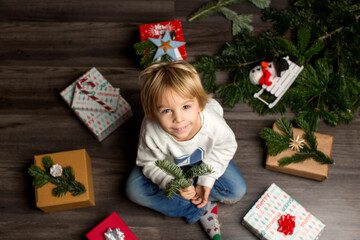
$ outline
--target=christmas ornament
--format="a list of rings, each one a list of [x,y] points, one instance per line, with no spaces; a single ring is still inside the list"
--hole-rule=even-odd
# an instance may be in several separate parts
[[[217,97],[222,98],[225,106],[233,107],[238,103],[248,103],[255,111],[262,115],[267,114],[283,113],[290,110],[298,117],[302,118],[309,122],[313,131],[317,130],[319,120],[321,119],[330,126],[336,126],[341,123],[348,123],[352,122],[359,107],[360,77],[359,58],[359,37],[360,32],[359,23],[359,12],[357,8],[358,0],[350,0],[343,4],[333,0],[328,2],[316,1],[291,1],[285,9],[266,8],[262,13],[262,19],[273,26],[270,30],[256,34],[246,31],[242,31],[235,36],[233,41],[224,44],[224,48],[213,56],[205,55],[198,55],[194,64],[199,73],[203,74],[203,84],[208,91],[216,93]],[[258,91],[247,79],[252,65],[263,60],[263,58],[280,55],[288,56],[299,66],[303,65],[304,69],[296,81],[291,87],[291,91],[287,91],[288,98],[270,109],[264,106],[264,102],[252,99],[254,92]],[[208,5],[195,16],[208,16],[218,10],[215,6],[222,4],[218,1],[213,5]],[[218,72],[227,72],[229,77],[227,81],[217,82]],[[270,94],[264,94],[266,99],[273,98]],[[344,16],[346,16],[346,24],[344,24]]]
[[[125,240],[125,236],[123,232],[121,232],[119,228],[115,228],[115,229],[108,228],[108,229],[104,234],[104,235],[106,239],[107,240]]]
[[[179,47],[186,44],[185,42],[175,41],[172,40],[170,36],[170,34],[168,30],[166,30],[164,35],[158,39],[154,38],[148,38],[151,42],[155,44],[158,48],[155,54],[154,59],[156,59],[166,54],[167,55],[171,57],[172,59],[176,61],[177,59],[174,50]]]
[[[257,98],[266,104],[269,108],[273,108],[289,88],[303,69],[303,66],[300,67],[294,63],[289,60],[289,57],[284,57],[284,58],[268,63],[262,61],[262,67],[258,66],[252,69],[249,74],[250,81],[255,84],[258,83],[262,85],[262,89],[258,92],[253,95],[254,98]],[[264,90],[268,92],[276,98],[274,102],[270,103],[266,102],[263,98],[260,97]]]
[[[304,144],[304,140],[299,140],[299,136],[296,136],[298,137],[294,140],[295,139],[291,138],[290,139],[289,147],[293,150],[296,150],[297,152],[301,151],[299,150],[302,149]]]
[[[57,177],[61,176],[63,171],[62,166],[58,164],[53,164],[55,165],[52,165],[50,169],[50,173],[53,177]]]

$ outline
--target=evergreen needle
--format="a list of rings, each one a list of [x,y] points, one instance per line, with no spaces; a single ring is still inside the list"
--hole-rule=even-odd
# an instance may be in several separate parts
[[[308,125],[303,119],[298,119],[297,121],[300,125],[305,127],[303,136],[302,136],[306,144],[302,145],[298,150],[300,150],[291,156],[282,158],[283,159],[278,160],[279,166],[284,166],[288,165],[292,163],[297,163],[302,162],[308,159],[312,159],[322,164],[333,164],[334,162],[331,158],[327,156],[322,152],[317,149],[317,140],[315,134],[309,130]],[[289,138],[294,140],[293,131],[293,127],[289,120],[285,116],[276,121],[276,124],[279,129],[281,133],[279,133],[269,128],[264,128],[260,135],[265,141],[266,145],[268,148],[268,152],[271,156],[275,156],[289,148]]]
[[[173,194],[177,194],[182,188],[186,188],[192,185],[194,178],[204,175],[210,174],[212,171],[211,167],[205,164],[201,164],[193,167],[188,170],[184,174],[181,168],[174,163],[166,160],[157,160],[154,164],[166,173],[174,178],[169,182],[164,191],[164,195],[167,197],[172,197]]]
[[[39,188],[50,182],[51,183],[57,186],[52,190],[52,194],[57,197],[64,196],[69,191],[73,196],[77,196],[82,194],[86,192],[86,188],[82,183],[75,181],[75,177],[73,171],[71,167],[67,167],[63,168],[62,176],[55,177],[50,174],[50,169],[53,164],[52,157],[46,156],[42,158],[42,163],[45,170],[44,170],[39,167],[32,164],[28,169],[28,174],[33,177],[34,177],[33,181],[33,185],[35,188]]]

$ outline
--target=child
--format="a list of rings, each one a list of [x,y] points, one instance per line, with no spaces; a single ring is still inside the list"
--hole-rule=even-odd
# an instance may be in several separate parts
[[[131,173],[128,180],[126,190],[128,196],[132,201],[160,212],[168,216],[177,217],[184,217],[191,225],[199,220],[209,235],[211,239],[220,240],[220,229],[218,221],[217,205],[214,201],[219,201],[226,204],[235,203],[243,197],[246,191],[246,185],[242,176],[232,160],[237,148],[237,142],[234,134],[223,118],[223,110],[219,103],[210,97],[204,90],[199,77],[192,65],[184,62],[156,63],[140,72],[140,79],[144,78],[141,94],[141,100],[145,115],[141,128],[136,162],[136,166]],[[155,165],[155,161],[164,159],[175,162],[179,167],[189,167],[203,163],[209,165],[214,171],[210,174],[199,177],[194,181],[194,185],[182,190],[171,198],[166,198],[163,194],[163,190],[172,179],[172,178]]]

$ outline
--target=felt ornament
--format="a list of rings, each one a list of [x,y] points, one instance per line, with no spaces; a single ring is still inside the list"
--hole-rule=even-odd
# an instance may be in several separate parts
[[[175,49],[185,44],[185,42],[177,41],[173,41],[170,36],[170,34],[168,30],[166,30],[164,35],[159,38],[160,39],[152,38],[148,38],[148,40],[149,40],[158,47],[158,48],[155,54],[154,59],[156,59],[166,54],[167,55],[171,57],[172,59],[176,61],[177,59],[175,53]]]
[[[256,66],[250,70],[249,77],[251,82],[255,85],[261,85],[265,84],[267,86],[271,86],[272,84],[272,79],[275,77],[281,77],[281,72],[287,70],[289,67],[289,65],[285,59],[281,58],[274,58],[273,61],[269,62],[265,62],[265,61],[261,62],[261,65]]]

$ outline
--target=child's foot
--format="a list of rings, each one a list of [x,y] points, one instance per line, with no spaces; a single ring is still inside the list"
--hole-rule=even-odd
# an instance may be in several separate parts
[[[208,234],[211,240],[219,240],[221,239],[220,234],[220,226],[218,218],[218,207],[216,203],[217,202],[210,201],[207,205],[206,210],[204,214],[200,219],[200,222]]]

